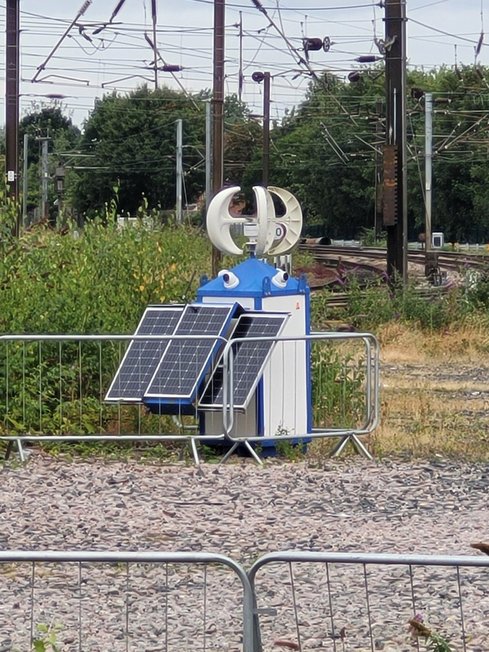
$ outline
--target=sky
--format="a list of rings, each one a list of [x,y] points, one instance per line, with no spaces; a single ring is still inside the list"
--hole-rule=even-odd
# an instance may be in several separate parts
[[[150,67],[153,55],[144,33],[152,37],[151,0],[126,0],[112,23],[96,35],[94,31],[109,20],[120,0],[93,0],[46,65],[40,69],[80,10],[84,0],[19,0],[21,13],[21,109],[22,115],[41,105],[50,105],[52,95],[63,95],[62,104],[75,123],[81,125],[88,116],[96,98],[114,90],[125,93],[145,82],[154,86],[154,75]],[[261,0],[269,19],[255,7],[252,0],[226,0],[226,93],[237,93],[240,65],[243,72],[242,98],[254,113],[261,113],[263,87],[251,80],[252,72],[268,70],[272,76],[271,118],[279,118],[303,99],[310,79],[298,62],[303,37],[316,38],[330,37],[331,46],[328,52],[320,51],[310,53],[311,66],[318,73],[328,70],[343,78],[360,65],[354,60],[361,55],[378,53],[374,40],[383,36],[383,11],[378,0]],[[476,46],[485,25],[488,32],[476,61],[489,65],[489,0],[407,0],[408,66],[429,69],[443,65],[474,64]],[[158,83],[192,92],[212,88],[213,0],[156,0],[158,18],[156,39],[162,60],[167,64],[179,66],[183,69],[175,74],[160,72]],[[0,78],[5,82],[5,35],[0,54]],[[0,30],[5,34],[5,0],[0,0]],[[5,100],[2,92],[0,109],[4,117]]]

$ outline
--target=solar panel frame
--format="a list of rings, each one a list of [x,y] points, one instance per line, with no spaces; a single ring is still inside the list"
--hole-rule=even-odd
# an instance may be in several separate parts
[[[163,403],[192,402],[196,396],[198,388],[209,369],[217,350],[223,347],[225,343],[220,338],[225,338],[233,316],[239,308],[238,304],[219,304],[191,304],[186,307],[176,327],[171,340],[157,367],[144,395],[144,399],[160,399]],[[176,336],[186,335],[209,335],[213,337],[201,339],[176,339]],[[179,390],[170,390],[171,384]],[[186,385],[182,385],[182,381],[186,381]]]
[[[169,344],[169,340],[163,341],[152,339],[150,340],[131,340],[120,363],[116,373],[106,394],[105,401],[110,402],[126,402],[130,403],[141,402],[150,380],[164,352]],[[164,305],[160,306],[148,306],[144,312],[134,334],[138,336],[151,335],[171,336],[172,335],[184,309],[184,305]],[[130,378],[121,382],[121,377],[128,373],[124,368],[134,369],[137,363],[138,371],[138,382]],[[141,372],[142,368],[148,369],[148,364],[153,362],[153,367],[149,366],[149,371]],[[129,372],[132,377],[135,372]],[[135,387],[140,387],[137,392]],[[165,319],[161,319],[164,315]]]
[[[245,340],[236,343],[238,350],[234,353],[233,366],[233,405],[234,409],[242,410],[246,409],[261,378],[275,346],[276,342],[272,340],[257,340],[249,342]],[[245,313],[238,318],[234,331],[230,337],[230,341],[239,340],[243,337],[278,337],[282,332],[286,322],[290,315],[286,313]],[[206,410],[223,409],[223,356],[221,356],[201,395],[198,405],[199,409]],[[273,322],[275,329],[269,328]],[[246,322],[251,322],[247,328]],[[263,327],[257,329],[257,325]],[[253,361],[255,365],[253,369],[252,365]],[[249,382],[245,385],[244,380]]]

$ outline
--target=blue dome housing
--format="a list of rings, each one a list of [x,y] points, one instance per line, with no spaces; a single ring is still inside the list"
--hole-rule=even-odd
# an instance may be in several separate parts
[[[239,283],[233,288],[226,287],[224,279],[221,275],[209,281],[205,277],[197,293],[197,301],[202,301],[204,297],[225,297],[232,296],[237,299],[241,296],[258,298],[277,295],[282,296],[286,295],[309,294],[309,288],[305,277],[296,278],[290,277],[280,286],[272,282],[278,271],[274,266],[255,258],[249,258],[230,270],[239,279]]]

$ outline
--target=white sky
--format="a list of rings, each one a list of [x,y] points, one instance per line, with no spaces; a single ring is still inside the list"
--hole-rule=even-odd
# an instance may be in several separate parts
[[[21,106],[23,113],[32,109],[32,102],[49,103],[48,94],[61,94],[66,96],[63,102],[75,122],[81,124],[93,105],[93,99],[113,89],[127,91],[142,83],[145,76],[152,85],[153,73],[146,68],[152,60],[152,52],[144,37],[145,30],[151,35],[151,0],[126,0],[113,25],[94,37],[92,33],[98,23],[108,21],[119,0],[94,0],[80,21],[92,39],[92,43],[81,36],[75,26],[39,77],[42,82],[31,83],[37,69],[45,60],[81,7],[83,0],[21,0],[21,63],[22,67]],[[262,0],[262,4],[295,46],[300,49],[302,37],[330,37],[334,44],[328,53],[321,51],[311,53],[311,63],[317,72],[328,69],[343,77],[358,65],[354,60],[361,54],[378,53],[373,38],[383,36],[383,12],[377,0]],[[239,23],[241,14],[244,34],[243,43],[244,101],[249,103],[253,111],[260,113],[262,104],[261,87],[250,79],[254,70],[268,70],[273,74],[272,117],[281,116],[286,109],[301,101],[309,78],[303,74],[294,79],[300,68],[283,39],[249,0],[226,0],[226,91],[236,93],[239,67]],[[453,66],[456,56],[459,63],[470,64],[474,63],[474,49],[485,22],[489,32],[489,0],[407,0],[409,65],[430,68],[444,64]],[[160,82],[176,88],[180,84],[190,92],[212,87],[212,50],[213,0],[158,0],[158,47],[166,63],[182,65],[185,69],[176,75],[177,82],[169,73],[160,73]],[[489,33],[478,60],[485,65],[489,63]],[[5,45],[3,40],[0,56],[0,77],[5,80]],[[0,0],[0,28],[5,34],[5,0]],[[0,100],[2,115],[5,103],[3,92]]]

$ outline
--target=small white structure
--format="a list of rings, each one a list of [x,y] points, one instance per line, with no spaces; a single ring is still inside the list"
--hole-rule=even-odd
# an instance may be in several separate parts
[[[444,233],[442,232],[433,232],[432,235],[432,241],[431,243],[432,249],[442,249],[445,243],[444,238]]]

